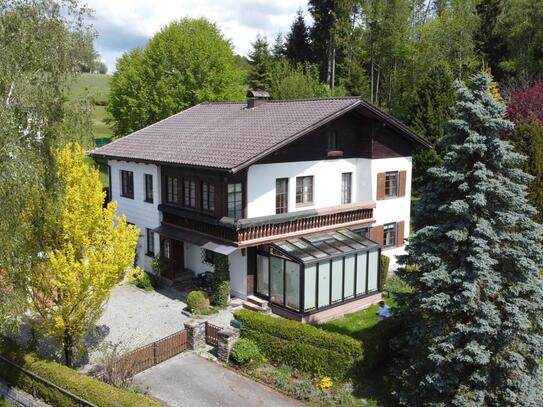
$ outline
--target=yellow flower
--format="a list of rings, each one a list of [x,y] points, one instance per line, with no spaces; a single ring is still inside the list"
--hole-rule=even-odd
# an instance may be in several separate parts
[[[329,377],[325,376],[320,380],[319,387],[320,389],[324,390],[328,389],[332,387],[333,383],[332,379]]]

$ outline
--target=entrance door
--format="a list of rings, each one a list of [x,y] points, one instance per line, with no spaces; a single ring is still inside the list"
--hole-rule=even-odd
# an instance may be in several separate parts
[[[161,237],[161,252],[163,256],[168,262],[168,267],[164,277],[173,280],[181,275],[184,271],[184,243],[181,241]]]

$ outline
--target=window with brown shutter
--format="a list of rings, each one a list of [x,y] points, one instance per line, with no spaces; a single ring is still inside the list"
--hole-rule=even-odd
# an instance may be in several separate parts
[[[377,200],[381,200],[385,199],[385,189],[386,173],[378,173],[377,176]]]
[[[399,247],[403,246],[404,244],[404,238],[405,222],[403,221],[401,221],[397,223],[397,237],[396,246]]]
[[[378,226],[372,226],[370,230],[370,240],[371,240],[382,245],[383,241],[384,232],[384,228],[383,224]]]
[[[406,176],[407,172],[405,171],[400,171],[399,174],[399,192],[398,196],[400,197],[404,197],[406,194]]]

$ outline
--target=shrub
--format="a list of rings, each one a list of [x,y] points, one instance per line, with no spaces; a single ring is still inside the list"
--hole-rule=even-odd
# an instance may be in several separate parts
[[[209,306],[209,301],[206,295],[203,291],[193,291],[188,294],[187,301],[187,305],[190,310],[195,313],[198,314],[206,310]]]
[[[155,278],[152,274],[142,271],[140,275],[135,279],[134,283],[137,287],[145,290],[146,291],[150,291],[154,289],[155,285]]]
[[[229,278],[229,266],[228,257],[223,255],[216,255],[214,261],[214,270],[212,290],[212,301],[214,305],[220,308],[225,308],[228,304],[231,288]]]
[[[302,371],[321,376],[329,376],[335,379],[347,379],[353,374],[362,356],[362,347],[360,342],[350,337],[337,333],[329,332],[295,321],[276,318],[247,310],[239,310],[233,315],[244,324],[241,331],[242,337],[253,340],[268,359],[285,364]]]
[[[246,365],[250,363],[255,364],[259,364],[263,361],[263,357],[257,345],[252,341],[248,339],[241,338],[235,342],[232,348],[230,356],[234,362],[240,365]]]
[[[372,376],[389,368],[392,361],[397,352],[390,340],[402,337],[405,333],[406,328],[404,323],[399,317],[391,317],[379,322],[376,326],[366,332],[364,336],[364,359],[362,363],[363,372],[373,375]]]
[[[380,263],[381,268],[380,273],[380,285],[381,289],[384,289],[386,285],[388,276],[390,263],[390,259],[389,257],[385,255],[381,255],[380,260],[381,265]]]
[[[165,258],[159,255],[157,256],[156,256],[152,259],[151,266],[155,274],[155,275],[160,276],[166,273],[168,269],[169,263],[168,259]]]
[[[149,398],[130,391],[119,389],[72,369],[54,362],[42,360],[32,353],[24,353],[13,341],[0,339],[0,353],[11,361],[61,387],[101,407],[135,406],[136,407],[159,407],[161,404]],[[36,396],[53,406],[62,407],[71,407],[77,403],[55,389],[40,382],[33,381],[26,375],[6,363],[0,361],[0,374],[8,383]]]

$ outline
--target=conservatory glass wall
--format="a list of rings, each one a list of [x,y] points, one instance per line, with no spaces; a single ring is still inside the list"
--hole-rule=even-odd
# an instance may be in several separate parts
[[[346,229],[335,232],[291,239],[259,247],[257,251],[256,294],[274,304],[302,314],[318,311],[379,291],[380,248],[378,244],[355,232]]]

